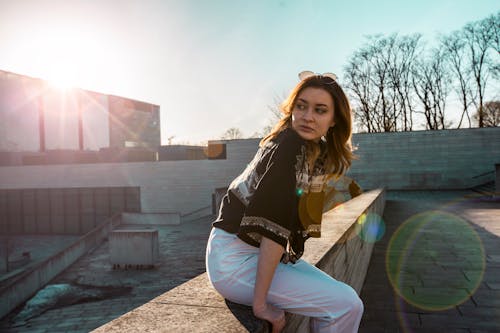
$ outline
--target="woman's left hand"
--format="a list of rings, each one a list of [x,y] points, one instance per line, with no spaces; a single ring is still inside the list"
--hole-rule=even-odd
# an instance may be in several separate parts
[[[261,319],[266,320],[271,323],[272,327],[272,333],[278,333],[282,331],[285,326],[286,322],[285,315],[285,311],[274,306],[270,304],[266,304],[261,307],[254,306],[253,309],[255,316]]]

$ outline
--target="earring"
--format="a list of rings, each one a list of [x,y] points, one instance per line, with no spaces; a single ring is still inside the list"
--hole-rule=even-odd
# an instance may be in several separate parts
[[[322,136],[321,139],[323,142],[327,142],[327,138],[332,138],[333,140],[333,126],[329,127],[329,128],[326,134],[327,135]]]
[[[328,139],[328,137],[331,137],[332,135],[333,125],[332,127],[328,127],[330,128],[326,131],[328,132],[320,138],[321,140],[322,141],[326,143]]]

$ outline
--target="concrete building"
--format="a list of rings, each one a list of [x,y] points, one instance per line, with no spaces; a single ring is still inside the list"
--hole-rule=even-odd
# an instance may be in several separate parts
[[[140,147],[155,148],[161,145],[159,110],[159,106],[131,99],[76,88],[65,90],[58,89],[43,80],[0,70],[0,152],[43,152],[57,150],[97,151],[104,148]]]

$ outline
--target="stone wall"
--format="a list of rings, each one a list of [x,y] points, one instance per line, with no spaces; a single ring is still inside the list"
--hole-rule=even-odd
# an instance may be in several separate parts
[[[30,266],[9,280],[0,287],[0,318],[2,318],[34,295],[39,290],[55,277],[66,269],[80,258],[99,245],[107,238],[109,234],[121,221],[121,214],[116,214],[99,225],[81,237],[63,250],[42,261]]]

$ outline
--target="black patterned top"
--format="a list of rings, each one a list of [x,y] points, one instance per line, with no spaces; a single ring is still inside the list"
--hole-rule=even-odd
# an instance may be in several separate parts
[[[318,161],[311,172],[308,166],[306,154],[306,141],[299,136],[293,129],[289,128],[279,133],[277,137],[260,147],[252,161],[246,168],[230,185],[226,194],[223,199],[219,215],[213,226],[238,235],[240,239],[251,245],[258,247],[262,236],[272,239],[284,247],[285,251],[282,262],[295,262],[303,253],[305,240],[310,237],[319,237],[323,208],[324,194],[323,190],[327,179],[322,163]]]

